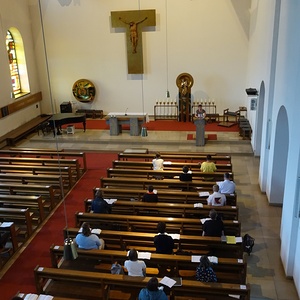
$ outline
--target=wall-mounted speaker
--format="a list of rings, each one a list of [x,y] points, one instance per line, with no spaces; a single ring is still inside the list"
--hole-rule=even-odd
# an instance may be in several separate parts
[[[258,90],[254,88],[249,88],[245,90],[248,96],[257,96],[258,94]]]

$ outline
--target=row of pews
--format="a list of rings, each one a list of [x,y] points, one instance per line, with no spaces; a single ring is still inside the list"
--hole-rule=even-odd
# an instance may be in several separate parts
[[[221,179],[220,174],[210,174],[210,180],[206,180],[209,176],[199,173],[199,163],[206,160],[206,155],[190,155],[182,154],[162,153],[162,158],[173,160],[157,181],[157,173],[151,171],[153,155],[120,153],[117,161],[112,161],[112,167],[107,170],[107,176],[100,179],[100,186],[93,189],[90,196],[82,199],[83,211],[77,211],[74,216],[74,227],[67,227],[63,229],[64,238],[75,238],[83,222],[88,222],[95,229],[94,233],[103,238],[106,244],[106,250],[77,250],[78,258],[73,261],[64,261],[64,245],[51,245],[50,252],[51,268],[36,266],[34,273],[37,293],[45,293],[60,297],[79,299],[136,299],[140,290],[145,287],[151,277],[156,276],[160,279],[167,274],[163,270],[172,267],[168,276],[182,277],[182,285],[166,289],[170,299],[178,300],[197,299],[239,299],[250,300],[250,285],[246,283],[247,267],[247,259],[241,242],[227,243],[226,239],[202,236],[202,226],[200,219],[207,217],[211,207],[207,206],[206,192],[211,192],[213,184]],[[140,278],[123,275],[111,274],[110,268],[113,263],[118,262],[122,265],[127,258],[127,251],[134,247],[141,253],[151,253],[150,259],[145,259],[147,267],[147,277]],[[235,236],[237,241],[241,240],[241,226],[236,194],[227,194],[227,206],[217,208],[218,213],[223,217],[226,235]],[[153,238],[157,234],[156,227],[159,220],[167,223],[167,230],[174,238],[176,255],[165,255],[155,253]],[[218,263],[213,266],[218,278],[218,283],[203,283],[195,280],[195,272],[200,255],[218,256]],[[112,214],[102,214],[90,213],[90,205],[96,189],[101,189],[105,198],[118,200],[112,205]],[[159,203],[146,203],[140,201],[150,183],[158,191]],[[195,175],[194,183],[182,183],[176,177],[187,163]],[[220,166],[220,170],[233,173],[230,156],[215,155],[216,161]]]
[[[13,148],[6,150],[0,150],[0,233],[2,234],[9,230],[9,237],[7,241],[3,241],[4,244],[0,252],[0,267],[2,268],[9,260],[33,234],[51,212],[59,203],[81,177],[86,170],[86,157],[85,153],[77,152],[69,152],[46,149]]]

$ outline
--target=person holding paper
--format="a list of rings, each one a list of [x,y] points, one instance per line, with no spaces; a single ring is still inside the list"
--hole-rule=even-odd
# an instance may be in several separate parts
[[[204,236],[208,236],[219,237],[224,236],[224,226],[223,221],[217,218],[217,212],[213,209],[212,209],[209,214],[210,220],[206,220],[203,225],[203,231],[202,235]]]
[[[230,175],[229,173],[225,173],[224,176],[224,181],[216,183],[219,185],[219,192],[225,194],[231,194],[235,192],[235,190],[236,186],[234,182],[230,180]]]
[[[142,277],[146,276],[146,265],[144,261],[140,260],[138,260],[138,252],[134,248],[130,250],[128,256],[129,260],[126,260],[124,263],[124,267],[129,276],[135,276]]]
[[[207,205],[214,206],[222,206],[226,205],[226,196],[223,194],[219,193],[219,187],[217,184],[213,186],[213,194],[210,195],[207,199]]]
[[[212,270],[212,265],[209,259],[206,255],[202,255],[200,259],[200,262],[196,270],[196,278],[198,281],[205,282],[217,282],[217,277],[213,269]]]
[[[82,225],[82,232],[78,233],[75,239],[76,245],[77,243],[78,248],[87,250],[96,249],[104,249],[105,245],[104,240],[99,238],[96,234],[92,234],[91,231],[90,225],[86,222],[85,221]]]
[[[111,205],[107,203],[108,202],[103,199],[102,191],[99,189],[98,189],[95,194],[95,197],[91,204],[91,212],[96,213],[111,213]]]
[[[200,119],[205,119],[206,115],[206,111],[203,109],[201,104],[199,104],[198,106],[198,110],[197,108],[195,116]]]
[[[154,192],[154,189],[152,185],[151,184],[148,188],[147,194],[146,192],[143,196],[143,197],[142,201],[145,202],[158,202],[158,197],[157,193]]]
[[[168,300],[168,298],[164,291],[161,289],[159,289],[159,285],[158,280],[156,277],[153,277],[148,281],[147,286],[147,287],[142,289],[139,294],[138,299],[139,300]]]
[[[166,224],[163,222],[159,222],[157,226],[158,233],[159,234],[154,237],[154,244],[156,248],[156,253],[165,254],[173,254],[174,242],[173,238],[166,233]]]

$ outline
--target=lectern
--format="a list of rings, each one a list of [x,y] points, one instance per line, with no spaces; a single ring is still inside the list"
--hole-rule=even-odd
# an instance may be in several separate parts
[[[194,123],[196,126],[196,146],[204,146],[205,144],[205,119],[201,119],[197,118],[195,120],[194,118]]]

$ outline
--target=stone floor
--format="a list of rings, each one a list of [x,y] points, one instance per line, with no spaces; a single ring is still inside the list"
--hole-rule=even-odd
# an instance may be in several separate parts
[[[231,133],[217,132],[217,141],[207,141],[206,145],[202,147],[195,146],[195,141],[187,141],[187,134],[192,132],[148,131],[148,137],[132,137],[125,130],[120,136],[110,136],[108,130],[88,130],[84,133],[80,130],[75,130],[75,134],[63,134],[55,138],[51,134],[44,136],[33,135],[18,145],[23,147],[52,148],[88,151],[122,151],[128,148],[146,148],[152,151],[175,151],[221,153],[231,153],[234,176],[237,186],[238,203],[240,210],[240,216],[243,234],[248,233],[256,239],[252,254],[248,258],[247,280],[251,285],[251,299],[256,300],[268,299],[273,300],[295,300],[299,299],[292,279],[286,278],[280,258],[280,241],[279,234],[281,219],[281,207],[269,206],[268,201],[265,194],[261,193],[258,183],[258,176],[259,158],[253,156],[252,148],[249,140],[242,140],[237,133]]]

